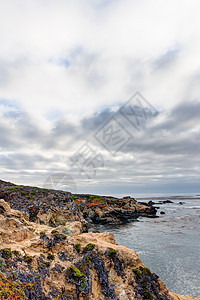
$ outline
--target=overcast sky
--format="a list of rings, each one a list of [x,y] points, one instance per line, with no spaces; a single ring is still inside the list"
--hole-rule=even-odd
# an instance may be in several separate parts
[[[200,4],[199,0],[64,0],[0,0],[0,179],[22,184],[52,186],[79,192],[118,195],[145,193],[171,193],[200,192],[200,64]]]

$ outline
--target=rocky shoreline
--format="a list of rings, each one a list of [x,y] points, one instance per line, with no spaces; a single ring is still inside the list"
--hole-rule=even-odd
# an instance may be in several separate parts
[[[156,209],[151,205],[144,205],[129,197],[125,197],[121,199],[91,195],[73,195],[67,192],[42,189],[34,187],[19,186],[0,180],[0,299],[42,299],[46,300],[55,299],[65,299],[70,300],[81,299],[102,300],[107,299],[120,300],[133,299],[188,300],[197,298],[170,293],[159,277],[143,265],[135,251],[116,243],[113,233],[105,233],[87,232],[89,227],[93,224],[104,224],[111,223],[118,224],[135,219],[139,216],[156,217]]]
[[[63,191],[53,190],[21,185],[19,186],[8,182],[0,181],[0,198],[1,198],[10,203],[11,208],[18,210],[24,213],[30,221],[36,222],[40,224],[46,224],[55,227],[60,225],[64,225],[67,221],[82,221],[85,233],[92,224],[108,224],[112,223],[117,224],[128,222],[141,216],[144,217],[156,217],[157,210],[151,205],[147,205],[137,202],[134,198],[126,197],[120,199],[113,197],[93,195],[73,194]]]

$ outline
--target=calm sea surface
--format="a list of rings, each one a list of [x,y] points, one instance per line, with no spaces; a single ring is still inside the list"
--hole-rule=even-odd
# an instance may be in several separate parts
[[[160,207],[158,214],[159,218],[140,218],[136,221],[125,225],[115,226],[117,225],[96,226],[101,231],[110,231],[114,233],[117,242],[135,250],[138,254],[143,263],[159,276],[163,280],[170,291],[178,293],[191,295],[196,297],[200,297],[200,195],[180,196],[162,196],[163,197],[135,198],[139,201],[147,202],[150,200],[157,202],[168,199],[174,202],[172,203],[160,205],[154,205]],[[160,211],[166,212],[164,215],[160,215]],[[179,202],[183,202],[182,206]]]

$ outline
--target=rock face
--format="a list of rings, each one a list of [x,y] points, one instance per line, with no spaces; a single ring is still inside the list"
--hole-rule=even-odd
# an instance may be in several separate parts
[[[137,202],[134,198],[129,197],[125,197],[121,199],[116,198],[112,197],[99,196],[95,195],[73,195],[74,200],[76,204],[88,222],[98,224],[103,224],[112,223],[117,224],[127,222],[134,219],[138,218],[139,216],[148,217],[156,217],[156,209],[152,206],[147,206]]]
[[[27,220],[25,215],[18,211],[9,208],[9,204],[1,199],[0,204],[1,209],[0,220],[1,227],[0,236],[0,299],[15,299],[14,295],[21,299],[103,299],[148,299],[170,299],[169,293],[163,282],[153,273],[148,269],[144,267],[134,250],[130,250],[124,246],[117,244],[112,233],[80,233],[81,229],[81,222],[76,221],[71,223],[69,226],[63,225],[53,228],[47,225],[34,223]]]
[[[191,296],[185,295],[181,295],[174,293],[171,292],[169,293],[172,300],[199,300],[200,298],[198,297],[195,298]]]
[[[149,206],[139,203],[134,199],[130,197],[125,197],[121,199],[110,197],[106,197],[91,195],[73,195],[68,192],[44,189],[27,186],[19,186],[6,182],[0,180],[0,197],[10,204],[11,208],[21,211],[31,221],[56,227],[60,225],[64,225],[69,221],[80,221],[83,225],[83,230],[87,232],[88,223],[101,223],[99,224],[113,223],[117,224],[130,221],[131,219],[135,219],[140,216],[149,217],[156,217],[156,209],[150,205]]]
[[[135,251],[116,243],[113,233],[81,233],[82,227],[82,223],[78,221],[70,222],[66,225],[60,225],[54,228],[47,225],[31,222],[27,220],[26,216],[19,211],[11,209],[8,203],[1,199],[0,202],[0,223],[1,227],[0,236],[0,299],[41,299],[45,300],[56,299],[82,299],[100,300],[109,299],[113,300],[148,299],[158,299],[163,300],[172,299],[176,300],[183,299],[187,300],[194,299],[170,293],[160,278],[143,265]]]
[[[143,265],[135,251],[117,244],[112,233],[84,233],[87,223],[85,218],[94,222],[93,213],[99,218],[98,222],[117,222],[122,221],[125,214],[129,218],[139,215],[149,214],[144,205],[137,203],[134,199],[127,197],[120,200],[115,198],[107,197],[100,199],[96,196],[86,195],[73,195],[59,191],[46,190],[35,188],[18,186],[0,181],[0,195],[6,198],[0,200],[0,299],[13,299],[49,300],[53,299],[82,300],[129,300],[133,299],[190,300],[189,296],[182,296],[170,293],[159,277]]]

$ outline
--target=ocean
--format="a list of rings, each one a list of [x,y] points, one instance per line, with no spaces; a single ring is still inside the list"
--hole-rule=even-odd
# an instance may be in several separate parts
[[[174,203],[161,204],[155,205],[160,207],[157,214],[160,218],[138,218],[138,220],[124,225],[100,225],[94,227],[102,232],[107,231],[113,232],[117,242],[135,250],[146,267],[157,274],[163,280],[170,291],[177,293],[190,295],[196,297],[200,297],[200,195],[165,195],[145,197],[147,195],[137,195],[136,200],[144,202],[152,201],[157,202],[165,200],[170,200]],[[165,214],[161,215],[162,210]]]

